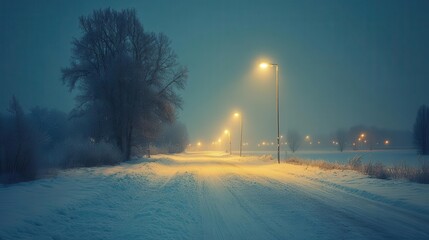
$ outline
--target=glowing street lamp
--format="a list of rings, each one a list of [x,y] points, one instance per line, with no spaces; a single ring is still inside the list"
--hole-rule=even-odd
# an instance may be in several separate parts
[[[241,113],[236,113],[235,112],[234,117],[240,117],[240,158],[242,155],[242,146],[243,130],[243,119],[242,115],[239,114]]]
[[[261,62],[259,66],[264,69],[266,69],[269,65],[270,67],[270,64],[263,62],[262,64]]]
[[[232,155],[231,148],[231,132],[229,130],[225,130],[224,133],[227,134],[228,134],[229,138],[229,149],[230,155]]]
[[[278,163],[280,163],[280,138],[279,119],[279,83],[278,79],[279,73],[279,68],[278,64],[268,63],[260,63],[260,68],[265,69],[269,67],[269,66],[273,66],[275,67],[276,75],[275,74],[276,82],[276,103],[277,121],[277,141]]]

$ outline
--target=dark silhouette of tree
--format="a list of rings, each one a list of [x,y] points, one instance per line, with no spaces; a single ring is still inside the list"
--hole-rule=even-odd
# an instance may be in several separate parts
[[[347,134],[345,130],[341,129],[339,129],[336,133],[336,138],[338,149],[341,152],[345,149],[347,140]]]
[[[95,115],[94,133],[92,137],[97,141],[113,141],[123,154],[124,161],[130,158],[132,142],[138,128],[144,128],[137,133],[144,134],[147,130],[151,130],[153,126],[147,122],[157,125],[161,122],[172,121],[176,118],[175,110],[181,107],[182,101],[176,91],[184,88],[187,76],[187,69],[178,64],[176,55],[170,45],[170,41],[165,35],[146,32],[136,15],[135,11],[130,9],[119,11],[108,9],[97,10],[88,16],[81,16],[78,23],[84,35],[73,41],[72,56],[70,66],[62,70],[63,80],[70,90],[79,89],[79,94],[76,98],[77,104],[72,112],[72,116],[79,116],[91,113]]]
[[[293,153],[298,150],[299,147],[301,143],[301,137],[297,130],[289,130],[287,133],[287,143],[289,147],[289,148]]]
[[[34,179],[36,175],[36,166],[35,145],[34,136],[31,128],[30,127],[23,110],[17,99],[13,96],[9,104],[8,111],[11,115],[7,120],[6,126],[3,130],[3,135],[0,148],[2,149],[1,164],[1,170],[0,175],[4,175],[1,180],[5,182],[11,182]]]
[[[414,124],[413,134],[414,142],[420,154],[424,155],[428,155],[429,153],[429,107],[425,105],[423,105],[418,109],[416,120]]]

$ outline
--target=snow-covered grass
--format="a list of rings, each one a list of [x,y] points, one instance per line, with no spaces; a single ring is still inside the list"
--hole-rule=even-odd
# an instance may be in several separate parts
[[[386,181],[368,177],[356,171],[340,169],[326,170],[307,165],[279,164],[270,156],[255,156],[239,157],[217,152],[195,152],[172,155],[157,155],[150,159],[139,158],[119,165],[94,168],[84,168],[67,170],[52,178],[0,187],[0,239],[218,239],[429,239],[429,185],[415,183],[403,180]]]
[[[341,170],[345,170],[349,169],[347,165],[337,163],[333,163],[322,160],[308,160],[296,158],[292,157],[293,158],[286,159],[285,162],[287,163],[299,165],[306,165],[318,167],[322,169],[331,170],[336,169]]]
[[[285,148],[282,148],[280,153],[282,159],[294,157],[303,159],[314,160],[322,160],[334,163],[347,164],[350,159],[360,156],[363,163],[373,162],[374,163],[379,162],[386,166],[392,167],[404,164],[411,167],[420,167],[425,162],[429,162],[429,155],[427,156],[419,155],[415,149],[405,149],[397,150],[393,149],[381,150],[359,150],[357,151],[349,150],[342,152],[337,151],[339,150],[300,150],[294,153]],[[276,158],[277,151],[245,151],[244,155],[265,155],[269,154]]]
[[[324,169],[331,170],[335,169],[340,170],[355,170],[367,175],[373,177],[380,179],[406,179],[415,182],[420,183],[429,184],[429,165],[426,161],[419,167],[410,167],[405,164],[395,166],[391,167],[388,167],[379,162],[375,163],[371,162],[366,163],[362,163],[362,156],[358,155],[349,160],[348,164],[342,164],[334,162],[335,163],[322,160],[314,160],[302,159],[294,157],[289,158],[284,161],[287,163],[302,165],[306,165],[315,166]]]

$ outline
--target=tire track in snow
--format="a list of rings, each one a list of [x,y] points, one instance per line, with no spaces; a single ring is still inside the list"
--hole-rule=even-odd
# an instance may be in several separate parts
[[[263,177],[259,176],[250,176],[254,179],[258,179],[258,183],[262,184],[266,189],[273,189],[273,193],[280,192],[284,192],[284,199],[293,199],[298,204],[304,204],[304,209],[308,210],[317,206],[316,216],[311,217],[325,219],[319,223],[332,222],[337,222],[341,225],[333,225],[332,228],[344,229],[335,235],[331,236],[341,236],[341,233],[365,233],[364,236],[354,236],[360,239],[364,239],[371,235],[371,239],[427,239],[429,235],[426,229],[427,221],[420,221],[420,219],[403,212],[394,207],[368,199],[325,186],[321,183],[317,184],[313,182],[308,183],[305,179],[299,179],[285,183],[274,178]],[[347,239],[352,238],[347,235]]]
[[[260,220],[260,218],[255,218],[256,215],[240,201],[219,176],[204,176],[200,178],[199,186],[200,196],[200,209],[202,217],[203,239],[279,239],[278,237],[274,236],[271,230],[265,227]]]
[[[327,196],[340,195],[349,200],[346,202],[360,202],[359,206],[349,206],[345,212],[350,212],[354,210],[356,215],[360,215],[363,219],[368,218],[368,215],[375,215],[372,217],[381,221],[375,221],[375,225],[379,225],[389,219],[390,221],[394,220],[400,222],[399,228],[407,228],[413,232],[420,233],[429,238],[429,232],[426,227],[429,226],[429,217],[428,212],[412,204],[387,198],[380,195],[334,183],[326,180],[311,177],[303,175],[297,175],[293,173],[287,173],[289,174],[301,178],[302,182],[305,182],[307,187],[314,190],[312,192],[322,200],[327,201]],[[384,217],[380,218],[380,214],[373,214],[382,212],[390,217]],[[366,210],[366,215],[361,214],[364,205]],[[402,234],[396,229],[392,229],[389,231],[397,231],[400,236]],[[390,226],[385,226],[386,230],[390,228]],[[373,211],[368,211],[369,209],[373,209]]]
[[[411,215],[424,221],[429,221],[428,217],[429,213],[427,210],[423,209],[416,205],[398,200],[389,198],[363,190],[350,187],[332,182],[318,178],[311,177],[299,174],[289,173],[287,174],[298,177],[307,180],[306,182],[317,187],[322,187],[328,189],[326,190],[332,189],[333,191],[337,190],[342,191],[349,194],[369,200],[384,204],[391,207],[397,207],[396,211],[403,211]]]
[[[367,239],[358,231],[353,231],[347,225],[339,226],[341,223],[333,225],[332,214],[334,213],[319,202],[313,200],[308,196],[295,191],[293,187],[286,185],[279,188],[271,182],[271,179],[262,179],[256,175],[251,178],[248,176],[237,175],[228,179],[229,185],[234,187],[238,198],[258,215],[265,220],[267,224],[271,225],[274,232],[282,239],[330,239],[334,238],[341,239],[347,237],[347,239]]]

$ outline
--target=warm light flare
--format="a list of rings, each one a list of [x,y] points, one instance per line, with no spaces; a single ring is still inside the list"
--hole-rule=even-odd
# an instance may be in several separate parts
[[[260,63],[259,67],[263,69],[265,69],[270,65],[267,63]]]

